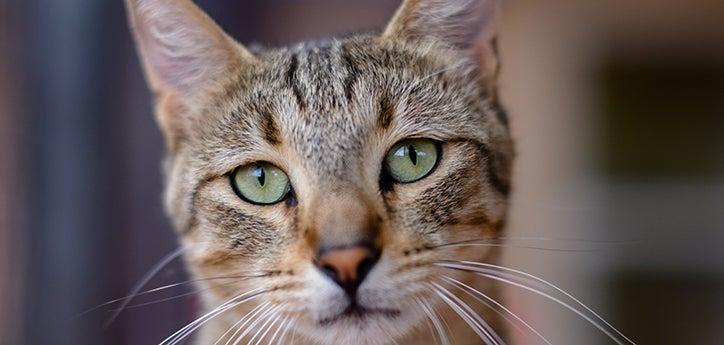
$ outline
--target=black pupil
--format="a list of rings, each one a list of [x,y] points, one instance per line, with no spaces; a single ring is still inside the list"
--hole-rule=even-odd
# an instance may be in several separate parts
[[[258,174],[257,176],[259,183],[261,187],[264,187],[265,183],[265,170],[263,167],[259,166],[257,169]]]
[[[413,145],[409,145],[408,148],[408,154],[410,159],[414,166],[415,165],[417,164],[417,153],[414,146]]]

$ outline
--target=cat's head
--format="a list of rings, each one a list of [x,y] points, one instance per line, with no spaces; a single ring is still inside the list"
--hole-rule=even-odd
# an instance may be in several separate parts
[[[493,33],[495,2],[491,0],[406,0],[382,34],[361,35],[252,53],[230,37],[188,0],[126,0],[149,84],[156,94],[158,119],[168,145],[166,205],[180,236],[189,268],[201,282],[209,309],[252,290],[252,301],[223,312],[226,320],[239,321],[252,305],[284,320],[295,320],[295,330],[303,337],[326,344],[382,344],[425,325],[426,305],[434,309],[441,305],[429,284],[439,283],[444,275],[466,279],[461,273],[445,271],[431,264],[449,258],[483,260],[494,254],[489,247],[454,247],[445,244],[494,237],[501,231],[507,206],[512,148],[505,117],[496,100],[495,82],[498,66]]]

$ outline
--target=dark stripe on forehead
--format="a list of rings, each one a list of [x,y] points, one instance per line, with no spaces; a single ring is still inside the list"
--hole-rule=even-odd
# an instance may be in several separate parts
[[[349,52],[346,46],[342,46],[342,61],[347,72],[344,82],[344,88],[347,101],[351,103],[354,96],[354,88],[359,74],[359,70],[354,62],[354,58]]]
[[[306,107],[306,103],[304,99],[303,93],[298,84],[296,80],[296,74],[298,67],[299,62],[298,60],[298,56],[295,52],[290,59],[289,66],[287,72],[287,84],[292,90],[297,102],[297,104],[300,110],[304,110]]]
[[[380,98],[379,103],[379,111],[377,123],[379,127],[383,129],[387,129],[390,125],[395,111],[395,107],[392,101],[387,93],[383,93]]]
[[[282,140],[282,136],[278,125],[275,120],[274,115],[268,111],[264,111],[260,113],[259,125],[260,123],[260,129],[265,139],[272,145],[276,145],[280,144]]]

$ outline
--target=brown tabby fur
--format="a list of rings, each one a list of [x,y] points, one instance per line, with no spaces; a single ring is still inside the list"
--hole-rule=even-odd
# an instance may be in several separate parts
[[[258,287],[270,291],[214,318],[202,327],[197,344],[212,344],[253,307],[267,302],[279,307],[279,318],[294,317],[296,322],[284,343],[307,344],[433,344],[424,312],[414,299],[426,300],[450,327],[448,335],[454,345],[483,343],[425,283],[436,282],[445,287],[441,275],[456,277],[497,299],[496,286],[467,274],[430,265],[435,260],[458,259],[497,263],[500,252],[489,247],[433,248],[448,242],[500,236],[504,222],[513,152],[505,117],[495,98],[496,61],[493,31],[493,0],[407,0],[383,34],[354,36],[252,53],[231,39],[189,0],[127,0],[129,15],[150,85],[156,95],[158,121],[167,139],[166,204],[180,237],[187,266],[195,279],[251,274],[255,278],[199,281],[205,313],[233,297]],[[338,317],[348,303],[341,289],[318,272],[312,261],[319,245],[342,245],[369,239],[383,249],[381,259],[359,289],[359,305],[381,312],[358,318]],[[428,138],[442,142],[442,158],[431,175],[411,184],[386,184],[379,179],[385,154],[395,143],[407,138]],[[270,162],[288,173],[293,189],[293,199],[262,207],[245,202],[232,191],[228,176],[236,167],[259,161]],[[502,334],[498,317],[476,303],[469,304]],[[467,300],[460,291],[447,286],[453,293]],[[247,343],[254,331],[240,343]]]

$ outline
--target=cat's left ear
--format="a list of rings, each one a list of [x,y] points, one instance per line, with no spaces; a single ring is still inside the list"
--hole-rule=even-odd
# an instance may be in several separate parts
[[[499,11],[500,1],[496,0],[405,0],[383,33],[383,38],[398,39],[416,42],[441,42],[452,48],[467,54],[479,64],[482,76],[494,89],[494,83],[498,73],[498,58],[496,42],[497,34],[497,15]]]

